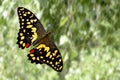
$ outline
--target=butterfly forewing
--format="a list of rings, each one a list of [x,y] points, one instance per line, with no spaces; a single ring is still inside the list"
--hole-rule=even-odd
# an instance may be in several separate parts
[[[27,48],[34,42],[38,39],[39,36],[40,38],[40,35],[44,35],[46,32],[43,27],[39,20],[37,18],[32,12],[25,8],[21,7],[20,6],[17,10],[17,11],[19,18],[20,27],[17,39],[18,39],[17,44],[18,44],[20,48],[24,49],[26,47]]]

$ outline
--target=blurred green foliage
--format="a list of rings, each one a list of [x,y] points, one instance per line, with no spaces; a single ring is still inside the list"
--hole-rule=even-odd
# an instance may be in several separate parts
[[[0,80],[120,80],[120,1],[118,0],[63,0],[0,0]],[[53,33],[52,38],[58,47],[63,57],[64,62],[64,66],[63,71],[59,73],[55,71],[48,66],[43,64],[44,65],[39,65],[32,64],[27,60],[27,56],[28,52],[31,49],[27,49],[23,50],[19,49],[16,43],[17,39],[16,39],[19,28],[19,23],[17,13],[17,7],[21,7],[20,6],[24,7],[32,11],[40,20],[44,27],[47,31],[52,31]]]

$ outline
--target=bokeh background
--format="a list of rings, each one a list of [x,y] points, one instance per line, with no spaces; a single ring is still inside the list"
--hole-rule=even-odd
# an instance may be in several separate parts
[[[120,0],[0,0],[0,80],[120,80]],[[44,26],[45,30],[53,32],[52,39],[55,43],[59,49],[63,57],[64,65],[63,71],[59,73],[53,70],[53,69],[46,65],[40,65],[32,64],[27,60],[27,56],[28,52],[31,48],[22,50],[23,49],[19,49],[16,43],[17,41],[17,35],[19,28],[19,22],[17,14],[17,7],[24,7],[32,11],[38,18]]]

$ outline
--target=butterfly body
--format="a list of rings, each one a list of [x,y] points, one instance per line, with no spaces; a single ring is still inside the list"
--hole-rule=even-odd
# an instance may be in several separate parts
[[[24,48],[28,48],[32,45],[35,47],[29,51],[31,52],[28,55],[28,59],[32,62],[30,63],[34,63],[38,64],[38,63],[42,64],[44,63],[48,65],[54,69],[55,70],[59,72],[61,72],[63,67],[63,63],[62,58],[60,52],[54,43],[51,39],[50,37],[51,33],[47,33],[43,27],[43,26],[37,18],[32,12],[27,9],[22,7],[18,7],[17,12],[18,12],[20,27],[18,34],[17,41],[17,45],[18,43],[19,48],[24,49]]]

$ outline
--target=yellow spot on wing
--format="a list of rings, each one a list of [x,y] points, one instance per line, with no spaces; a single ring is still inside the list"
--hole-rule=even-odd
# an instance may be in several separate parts
[[[54,58],[51,59],[54,60]]]
[[[32,26],[33,25],[28,25],[27,28],[31,28]]]
[[[37,59],[38,60],[40,60],[38,56]]]
[[[50,55],[49,57],[51,60],[52,56],[52,55]]]
[[[57,62],[54,64],[57,65],[59,63]]]
[[[59,59],[59,63],[60,62],[63,60]]]
[[[24,43],[22,42],[24,41],[20,41],[20,44]]]
[[[30,12],[27,13],[30,14]]]
[[[27,24],[30,24],[30,22],[27,22]]]
[[[53,54],[53,56],[56,56],[56,53],[59,51],[55,50]]]
[[[34,42],[36,40],[38,35],[35,33],[31,36],[33,37],[32,42]]]
[[[50,48],[49,47],[45,47],[45,51],[47,51],[48,52]]]
[[[24,19],[21,20],[24,21]]]
[[[31,36],[33,36],[33,38],[37,38],[38,34],[37,36],[37,33],[35,33]]]
[[[23,25],[24,25],[23,21],[22,24]]]
[[[32,57],[33,60],[35,60],[35,57]]]
[[[35,28],[31,28],[32,30],[32,32],[36,32],[37,29]]]
[[[23,14],[23,16],[28,16],[25,14]]]
[[[55,67],[54,67],[55,69],[57,68]]]
[[[41,59],[43,59],[43,56],[40,56]]]
[[[22,16],[19,17],[22,18]]]
[[[49,63],[48,59],[46,62]]]
[[[59,69],[60,71],[62,69],[62,65]]]
[[[53,63],[52,66],[53,67],[54,67]]]
[[[60,57],[60,56],[59,54],[56,58]]]
[[[52,64],[52,62],[49,63]]]
[[[33,13],[30,17],[31,19],[33,17]]]
[[[38,49],[44,48],[46,46],[44,44],[40,44],[37,48]]]
[[[34,22],[38,21],[36,20],[38,19],[34,19]]]
[[[35,54],[30,54],[31,57],[35,56],[33,55]]]
[[[24,32],[26,32],[25,28],[23,31]]]
[[[21,39],[22,40],[26,37],[22,36]]]
[[[26,21],[29,21],[29,19],[26,19]]]
[[[36,30],[38,29],[34,28],[30,28],[33,30],[31,31],[35,33],[31,36],[33,37],[32,42],[34,42],[37,38],[38,34],[37,36]]]
[[[33,19],[29,20],[33,23]]]
[[[53,51],[56,53],[59,51],[57,50]]]
[[[23,43],[23,48],[25,45],[25,43]]]
[[[47,58],[50,54],[50,53],[49,51],[46,55]]]
[[[23,33],[20,33],[20,36],[23,36]]]
[[[24,8],[21,8],[20,11],[24,10]]]

